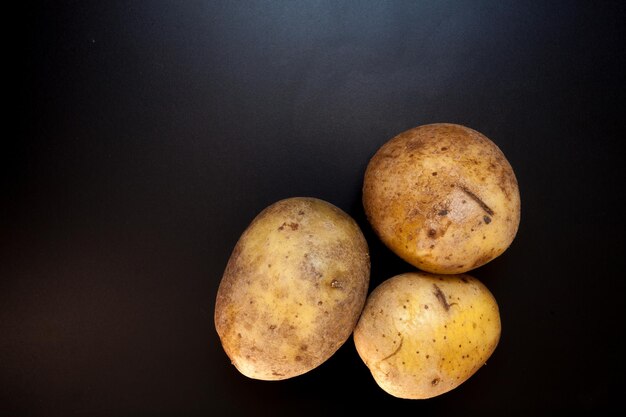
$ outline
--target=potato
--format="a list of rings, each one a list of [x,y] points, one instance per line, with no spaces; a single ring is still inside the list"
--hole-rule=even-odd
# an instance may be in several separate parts
[[[350,216],[330,203],[314,198],[297,197],[278,201],[261,212],[243,233],[232,252],[217,292],[214,320],[223,348],[236,368],[247,377],[263,380],[282,380],[303,374],[315,368],[332,356],[351,335],[365,302],[369,285],[370,267],[368,245],[358,225]]]
[[[463,273],[485,264],[503,253],[511,244],[517,232],[520,220],[520,198],[517,180],[511,166],[497,145],[479,132],[460,125],[443,123],[420,126],[401,133],[383,145],[370,160],[365,173],[363,187],[363,205],[368,219],[377,235],[397,255],[421,270],[444,274]]]
[[[473,375],[493,353],[499,341],[501,327],[498,306],[490,291],[476,279],[466,274],[452,275],[437,275],[421,272],[398,275],[383,282],[369,296],[353,335],[357,352],[369,369],[378,385],[386,392],[396,397],[408,399],[425,399],[445,393],[457,387]]]

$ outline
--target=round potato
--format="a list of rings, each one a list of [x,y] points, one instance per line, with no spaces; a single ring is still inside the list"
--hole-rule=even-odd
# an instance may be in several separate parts
[[[235,367],[243,374],[251,378],[263,380],[282,380],[308,372],[326,361],[351,335],[365,302],[369,285],[370,263],[367,243],[357,223],[343,211],[329,203],[318,199],[298,197],[279,201],[266,208],[252,222],[239,239],[228,262],[217,293],[214,320],[223,348]]]
[[[370,294],[354,332],[354,340],[358,353],[371,372],[378,385],[386,392],[396,397],[408,399],[425,399],[445,393],[459,386],[477,371],[493,353],[499,340],[501,327],[498,305],[489,290],[476,279],[468,275],[437,275],[419,272],[399,275],[385,281]]]
[[[370,160],[365,173],[363,188],[363,205],[368,219],[377,235],[392,251],[409,263],[424,271],[445,274],[463,273],[483,265],[503,253],[511,244],[517,232],[520,220],[520,198],[517,180],[511,166],[499,148],[483,134],[464,126],[444,123],[419,126],[398,135],[383,145]]]

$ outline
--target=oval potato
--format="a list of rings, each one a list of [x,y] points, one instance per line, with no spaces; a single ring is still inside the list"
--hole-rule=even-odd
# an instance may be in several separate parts
[[[313,198],[295,197],[276,202],[261,212],[243,233],[231,254],[217,293],[214,320],[224,350],[239,371],[250,378],[265,380],[282,380],[308,372],[326,361],[351,335],[365,302],[369,285],[370,263],[367,243],[357,223],[343,211],[328,202]]]
[[[493,353],[498,343],[501,331],[501,325],[498,305],[489,290],[476,279],[466,274],[454,275],[437,275],[421,272],[398,275],[385,281],[371,292],[353,335],[357,352],[371,372],[378,385],[386,392],[396,397],[408,399],[424,399],[440,395],[457,387],[473,375]]]
[[[396,254],[419,269],[435,273],[453,274],[466,272],[485,264],[501,254],[510,246],[517,232],[520,220],[520,198],[517,180],[511,166],[499,148],[481,133],[461,125],[440,123],[420,126],[401,133],[383,145],[370,160],[365,173],[363,188],[363,204],[368,219],[377,235]]]

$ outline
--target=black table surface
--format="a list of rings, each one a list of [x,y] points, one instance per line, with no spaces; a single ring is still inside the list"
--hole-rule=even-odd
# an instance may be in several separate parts
[[[0,219],[0,415],[93,416],[343,415],[371,410],[414,415],[547,415],[559,410],[592,412],[620,403],[624,366],[624,246],[623,179],[625,6],[620,2],[543,2],[215,1],[73,2],[44,2],[4,17],[16,27],[6,39],[11,46],[5,88],[19,90],[10,100],[4,133]],[[401,400],[382,392],[359,357],[351,338],[325,363],[303,376],[277,382],[251,380],[238,373],[224,353],[213,323],[215,296],[225,265],[240,234],[264,207],[284,197],[307,196],[328,200],[355,218],[369,242],[372,265],[370,290],[393,275],[415,270],[382,246],[366,222],[361,202],[362,177],[369,159],[384,142],[408,128],[434,122],[460,123],[483,133],[499,146],[515,169],[522,198],[522,219],[517,236],[505,254],[470,273],[486,284],[499,302],[503,329],[500,343],[486,366],[455,390],[430,400]]]

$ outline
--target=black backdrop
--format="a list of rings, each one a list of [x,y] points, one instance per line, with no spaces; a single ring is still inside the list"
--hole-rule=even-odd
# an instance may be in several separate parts
[[[12,57],[6,63],[5,89],[19,92],[11,100],[5,123],[0,225],[0,415],[178,416],[183,415],[337,415],[379,408],[387,413],[436,414],[543,415],[559,410],[594,411],[621,401],[617,384],[624,375],[624,278],[623,154],[620,145],[624,132],[624,6],[619,2],[377,2],[104,1],[100,2],[49,2],[5,15],[5,24],[16,24],[6,38]],[[246,379],[231,366],[219,343],[212,321],[215,294],[228,257],[241,232],[261,209],[283,197],[312,196],[330,201],[357,219],[369,241],[372,264],[371,288],[395,274],[413,269],[378,243],[364,219],[360,190],[365,166],[379,145],[403,130],[429,122],[460,122],[485,134],[500,146],[516,171],[522,197],[522,221],[515,242],[500,258],[472,272],[492,290],[500,305],[503,327],[501,342],[488,364],[457,390],[427,401],[398,400],[378,389],[350,340],[325,364],[307,374],[281,383]]]

